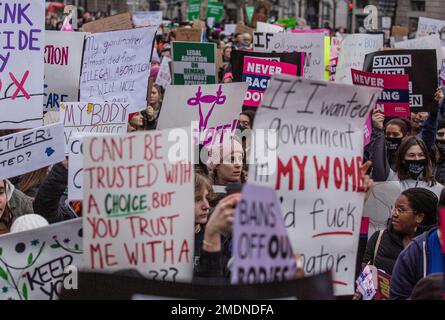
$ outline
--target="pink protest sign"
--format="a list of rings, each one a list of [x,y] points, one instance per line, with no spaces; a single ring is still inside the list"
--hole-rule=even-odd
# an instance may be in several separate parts
[[[375,109],[389,117],[404,117],[406,118],[410,116],[409,87],[409,76],[405,74],[399,74],[395,75],[389,74],[381,74],[365,72],[353,69],[351,69],[353,84],[371,87],[383,88],[384,89],[376,102]]]
[[[372,128],[372,124],[371,115],[369,115],[365,123],[364,130],[364,146],[365,146],[369,144],[371,140]]]
[[[287,232],[284,225],[280,204],[278,201],[275,190],[269,187],[253,185],[244,185],[241,200],[237,207],[235,216],[236,218],[233,233],[233,249],[234,263],[231,275],[231,280],[232,284],[274,282],[292,279],[296,270],[296,265],[292,248]]]
[[[327,36],[330,36],[330,31],[327,29],[309,29],[305,30],[301,29],[294,29],[290,32],[295,33],[323,33]]]
[[[295,76],[300,75],[303,70],[301,67],[299,75],[297,65],[288,63],[245,56],[243,66],[243,72],[242,81],[249,84],[245,99],[243,105],[251,107],[257,107],[260,105],[264,92],[268,85],[270,77],[274,74],[286,74]],[[304,61],[302,61],[303,66]]]

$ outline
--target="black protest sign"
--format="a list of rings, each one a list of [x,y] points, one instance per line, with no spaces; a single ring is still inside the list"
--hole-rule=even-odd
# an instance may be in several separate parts
[[[366,55],[364,63],[363,71],[385,74],[408,74],[410,83],[410,108],[411,112],[432,112],[437,111],[438,105],[434,98],[435,92],[438,85],[437,78],[437,67],[436,54],[435,50],[391,50],[389,51],[382,51],[376,52]]]

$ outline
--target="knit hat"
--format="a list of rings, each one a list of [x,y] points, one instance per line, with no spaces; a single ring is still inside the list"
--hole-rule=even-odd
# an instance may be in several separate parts
[[[230,163],[230,157],[231,153],[238,153],[245,154],[242,145],[234,138],[230,137],[224,139],[222,144],[215,144],[210,147],[209,152],[207,163],[208,170],[214,170],[218,164],[226,163]]]
[[[223,77],[223,81],[226,79],[231,78],[229,79],[233,79],[233,74],[230,72],[226,72],[228,73],[225,73]]]
[[[42,227],[49,225],[48,221],[44,218],[41,216],[37,214],[27,214],[17,218],[13,223],[10,230],[11,233],[20,232],[34,229]]]
[[[132,112],[134,113],[130,113],[129,116],[129,121],[131,121],[133,117],[134,117],[140,112]]]
[[[160,66],[157,64],[155,64],[151,66],[150,73],[150,77],[154,79],[156,79],[159,71],[160,70]]]

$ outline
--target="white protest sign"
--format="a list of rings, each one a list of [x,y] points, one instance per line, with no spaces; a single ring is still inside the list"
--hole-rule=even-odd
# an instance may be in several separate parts
[[[416,38],[418,38],[438,33],[442,30],[441,29],[445,27],[445,20],[441,20],[423,17],[419,17],[418,24],[418,26],[416,34]],[[442,41],[442,45],[445,45],[444,41]]]
[[[234,24],[225,24],[224,29],[224,31],[225,35],[229,36],[230,35],[234,35],[236,31],[236,26],[238,25]]]
[[[82,266],[82,220],[81,218],[27,231],[7,234],[0,237],[0,289],[0,300],[57,300],[64,285],[66,289],[77,289],[77,268]]]
[[[84,260],[87,268],[93,270],[116,270],[134,268],[152,279],[178,281],[191,281],[193,273],[194,227],[194,181],[193,161],[186,155],[180,158],[172,159],[170,153],[171,148],[177,149],[178,145],[176,132],[166,131],[139,132],[125,135],[112,135],[83,138],[84,164],[84,194],[83,201],[84,231]],[[181,147],[190,143],[187,133],[184,140],[178,142]],[[179,136],[184,132],[180,129]]]
[[[172,60],[168,57],[164,57],[162,60],[158,74],[156,78],[155,84],[162,86],[166,90],[167,86],[171,84],[171,75],[169,63]]]
[[[265,151],[269,156],[249,167],[249,182],[264,184],[275,187],[281,202],[285,225],[288,231],[294,252],[303,255],[305,275],[313,275],[331,269],[333,273],[334,288],[337,295],[352,294],[354,290],[355,264],[364,197],[362,185],[360,167],[362,163],[363,143],[363,128],[365,120],[373,108],[381,89],[307,80],[283,75],[275,75],[269,84],[255,119],[254,129],[277,130],[275,139],[265,141]],[[251,152],[251,159],[258,158],[257,153]]]
[[[432,35],[414,39],[410,40],[396,42],[394,45],[395,48],[406,49],[431,49],[436,50],[437,64],[437,70],[441,70],[442,60],[442,48],[440,38],[438,34],[432,34]]]
[[[347,37],[342,41],[340,53],[336,70],[335,83],[352,84],[351,69],[363,70],[364,59],[366,54],[381,50],[383,49],[383,34],[353,34],[345,36]]]
[[[282,32],[284,31],[284,28],[278,25],[271,24],[258,21],[257,24],[256,31],[259,32],[273,33]]]
[[[63,124],[54,124],[52,125],[40,127],[1,137],[0,138],[0,179],[4,179],[21,175],[64,160]]]
[[[83,196],[83,158],[82,149],[83,151],[82,142],[82,133],[73,133],[69,140],[68,145],[69,154],[68,169],[68,200],[82,200]]]
[[[16,128],[21,129],[38,127],[42,125],[43,107],[43,81],[44,73],[43,56],[44,52],[45,0],[9,0],[6,2],[2,2],[0,8],[2,49],[0,53],[0,129]]]
[[[78,101],[79,95],[79,84],[84,41],[85,37],[89,33],[73,32],[49,31],[45,31],[45,45],[44,60],[45,64],[44,97],[43,107],[45,111],[54,110],[58,110],[61,102],[72,101]]]
[[[146,107],[146,102],[149,74],[150,76],[150,62],[156,29],[155,27],[126,30],[92,34],[86,38],[80,87],[80,101],[103,101],[129,103],[134,112],[142,110]]]
[[[161,11],[135,11],[132,16],[133,24],[137,27],[150,27],[154,26],[157,27],[162,24],[163,19],[163,12]]]
[[[255,52],[305,52],[305,67],[303,77],[307,79],[318,80],[323,80],[325,71],[324,63],[325,43],[325,37],[323,33],[267,33],[255,32],[254,35],[253,47]]]
[[[125,103],[111,103],[105,102],[101,103],[85,102],[69,102],[61,104],[60,113],[60,120],[64,126],[64,134],[65,152],[68,153],[68,142],[73,132],[78,132],[111,133],[123,133],[127,132],[127,128],[130,105]]]
[[[243,101],[247,90],[248,84],[244,82],[237,82],[237,83],[202,85],[170,85],[167,89],[164,97],[163,104],[158,121],[158,129],[162,129],[182,127],[190,127],[192,122],[198,122],[201,135],[201,140],[204,145],[212,144],[216,142],[218,137],[222,141],[225,132],[229,131],[234,135],[237,125],[239,114],[242,110]]]

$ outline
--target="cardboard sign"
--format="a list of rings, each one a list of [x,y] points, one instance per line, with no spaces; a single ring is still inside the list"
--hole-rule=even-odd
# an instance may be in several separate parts
[[[155,81],[155,84],[159,85],[166,89],[169,84],[170,86],[171,81],[171,77],[170,66],[171,59],[165,56],[162,60],[158,74]],[[151,91],[150,89],[149,92]]]
[[[410,40],[402,41],[397,42],[394,44],[395,48],[404,49],[430,49],[435,50],[436,54],[437,66],[437,70],[441,70],[442,61],[443,57],[442,52],[441,40],[438,34],[434,34],[432,35],[423,37]]]
[[[238,116],[242,109],[242,103],[244,99],[248,85],[247,83],[238,82],[234,83],[211,85],[202,85],[184,86],[170,85],[167,89],[164,97],[163,104],[158,121],[158,129],[162,129],[193,126],[194,133],[200,133],[200,141],[205,145],[212,144],[223,140],[224,134],[228,131],[234,134],[237,126]],[[196,127],[192,125],[192,121],[196,123]]]
[[[59,298],[64,283],[73,285],[66,276],[72,276],[77,271],[76,267],[81,267],[82,249],[82,219],[77,219],[27,231],[7,234],[0,236],[0,285],[0,300],[55,300]]]
[[[255,52],[306,52],[305,65],[303,77],[307,79],[320,80],[324,79],[325,68],[324,63],[325,41],[324,34],[320,33],[312,34],[280,33],[267,33],[255,32],[254,35],[253,47]]]
[[[393,50],[389,51],[377,52],[366,55],[363,70],[370,72],[384,74],[408,74],[410,83],[409,85],[410,93],[410,108],[411,112],[432,112],[437,110],[438,104],[434,97],[438,83],[437,74],[437,69],[436,54],[435,50]]]
[[[387,182],[375,182],[375,183],[367,200],[365,201],[363,211],[363,216],[370,218],[369,233],[371,235],[375,233],[376,231],[386,229],[388,220],[392,214],[391,212],[394,206],[396,200],[402,191],[398,181],[389,181]]]
[[[127,130],[128,118],[130,111],[130,105],[121,103],[113,103],[71,102],[61,104],[60,119],[64,126],[64,134],[65,152],[69,153],[68,144],[71,135],[75,132],[80,132],[87,133],[91,132],[96,133],[125,133]]]
[[[296,264],[291,244],[284,226],[281,208],[274,189],[267,187],[251,185],[244,185],[241,200],[237,206],[235,216],[235,221],[233,229],[233,251],[234,261],[233,270],[231,274],[231,284],[238,284],[276,282],[290,280],[294,277],[296,269]]]
[[[217,82],[216,59],[216,43],[181,42],[175,41],[172,44],[173,70],[173,84],[177,85],[180,84],[186,85],[195,84],[214,84]]]
[[[391,36],[397,38],[403,38],[408,36],[408,29],[407,27],[397,26],[393,26],[391,32]]]
[[[366,54],[381,50],[383,49],[383,35],[379,34],[352,34],[347,36],[342,42],[341,49],[336,70],[335,83],[352,84],[351,69],[363,70],[368,71],[363,68],[364,59]]]
[[[208,2],[207,5],[206,18],[214,18],[214,21],[217,22],[221,22],[222,19],[224,15],[224,3],[222,2]]]
[[[201,4],[202,0],[188,0],[188,19],[189,21],[193,21],[201,18]]]
[[[408,75],[396,75],[378,74],[360,71],[359,70],[351,69],[352,74],[353,84],[380,88],[384,89],[376,104],[375,109],[382,113],[387,117],[402,117],[409,118],[411,113],[409,103],[409,79]]]
[[[45,1],[41,0],[30,1],[26,0],[12,0],[2,3],[1,11],[2,39],[2,49],[0,53],[0,129],[13,129],[34,128],[42,125],[43,85],[44,70],[43,63],[44,50],[45,10]]]
[[[89,101],[129,103],[135,111],[143,110],[146,106],[146,97],[150,67],[149,61],[151,57],[156,28],[153,27],[149,28],[140,28],[129,30],[94,34],[87,37],[85,47],[80,87],[80,101]]]
[[[135,27],[158,27],[162,24],[163,18],[163,12],[161,11],[137,11],[133,13],[132,18],[133,23]]]
[[[183,28],[178,28],[176,31],[176,41],[180,41],[201,42],[201,30],[199,29],[181,27]]]
[[[295,253],[303,255],[305,275],[311,275],[331,269],[333,273],[334,288],[337,295],[352,294],[354,290],[355,266],[364,195],[361,183],[361,172],[359,168],[362,162],[363,144],[363,124],[373,108],[381,89],[357,86],[311,81],[283,75],[275,75],[270,82],[255,118],[254,129],[275,129],[275,136],[271,134],[264,138],[263,154],[252,148],[250,159],[257,159],[257,165],[249,165],[249,182],[275,187],[282,206],[284,221]]]
[[[441,20],[423,17],[419,17],[417,30],[416,34],[416,38],[420,38],[426,36],[428,36],[434,34],[438,34],[445,25],[445,20]]]
[[[82,31],[86,32],[95,33],[100,33],[104,32],[121,30],[132,29],[133,27],[132,21],[130,13],[126,12],[126,13],[119,14],[101,19],[87,23],[82,26]]]
[[[133,268],[151,279],[190,282],[193,274],[194,228],[194,215],[190,214],[194,209],[194,173],[191,159],[185,158],[172,161],[169,154],[169,149],[177,143],[169,140],[169,131],[152,131],[121,135],[112,135],[84,138],[84,199],[83,203],[84,257],[86,268],[97,271],[106,270],[110,271]]]
[[[244,57],[243,72],[243,76],[242,81],[248,83],[249,85],[243,105],[251,107],[258,107],[262,101],[263,94],[267,87],[270,77],[274,74],[284,74],[296,76],[302,73],[302,69],[298,70],[297,66],[289,63],[279,62],[246,56]]]
[[[0,137],[0,179],[4,179],[21,175],[64,160],[63,131],[63,124],[55,124],[47,126],[32,129],[9,135]]]
[[[258,21],[257,23],[256,30],[257,32],[274,33],[279,32],[283,32],[284,30],[284,28],[278,25],[261,22]]]
[[[72,101],[79,101],[79,85],[81,68],[81,64],[85,37],[88,33],[74,32],[45,31],[45,47],[44,58],[45,64],[44,97],[43,108],[45,111],[54,110],[58,110],[61,102]]]

